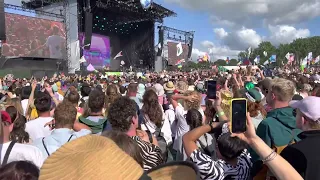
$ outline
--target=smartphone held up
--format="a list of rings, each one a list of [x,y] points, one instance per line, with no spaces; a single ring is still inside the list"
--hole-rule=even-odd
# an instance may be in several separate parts
[[[230,109],[231,113],[230,112],[231,126],[231,132],[234,133],[242,133],[246,131],[246,125],[247,121],[246,117],[247,113],[247,100],[244,98],[239,98],[235,99],[232,99],[231,101],[231,105]]]
[[[206,83],[207,91],[207,98],[210,99],[216,99],[217,88],[216,87],[216,81],[212,80],[208,80]]]

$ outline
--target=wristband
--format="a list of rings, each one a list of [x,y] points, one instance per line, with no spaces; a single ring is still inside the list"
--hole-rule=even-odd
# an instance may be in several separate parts
[[[272,151],[266,158],[262,159],[263,164],[264,164],[270,161],[274,160],[277,155],[277,154],[273,149]]]

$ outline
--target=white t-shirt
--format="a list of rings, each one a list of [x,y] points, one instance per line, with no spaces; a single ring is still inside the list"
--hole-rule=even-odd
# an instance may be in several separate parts
[[[21,103],[23,110],[24,115],[26,115],[27,110],[28,106],[27,108],[28,104],[28,101],[30,100],[27,99],[25,99],[21,101]]]
[[[45,124],[53,120],[53,118],[51,117],[39,117],[39,118],[32,120],[26,123],[26,129],[25,127],[26,133],[27,131],[29,135],[31,140],[34,141],[39,138],[45,137],[51,134],[51,131],[47,125],[45,128]]]
[[[60,59],[63,58],[61,50],[62,46],[60,45],[66,40],[62,37],[57,35],[53,35],[49,37],[48,38],[46,44],[49,49],[50,53],[50,58]]]
[[[15,161],[30,161],[36,165],[37,167],[41,168],[41,167],[43,163],[43,155],[41,151],[36,147],[31,145],[23,144],[19,143],[15,143],[9,156],[7,164],[8,163]],[[0,144],[1,154],[0,158],[1,162],[2,163],[7,150],[11,142],[6,142],[8,143]]]

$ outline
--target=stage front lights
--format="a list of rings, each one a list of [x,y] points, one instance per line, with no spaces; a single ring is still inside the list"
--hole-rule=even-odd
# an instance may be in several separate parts
[[[100,18],[98,17],[100,16],[96,16],[96,19]]]

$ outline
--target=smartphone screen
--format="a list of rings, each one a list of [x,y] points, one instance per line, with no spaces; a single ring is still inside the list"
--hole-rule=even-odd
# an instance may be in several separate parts
[[[208,80],[210,81],[207,81],[207,98],[210,99],[216,99],[216,81],[212,80]]]
[[[41,91],[41,85],[39,84],[37,84],[36,89],[36,91]]]
[[[241,133],[246,131],[246,123],[247,103],[245,99],[240,99],[238,100],[233,100],[232,103],[232,121],[231,119],[232,127],[232,132],[235,133]]]

